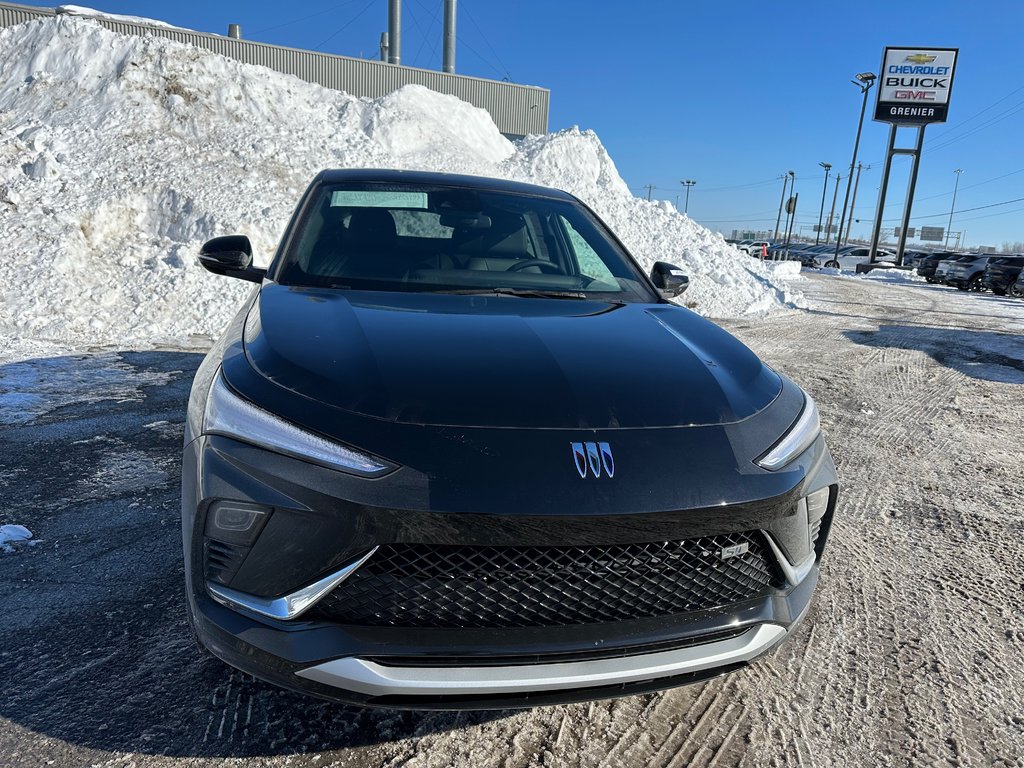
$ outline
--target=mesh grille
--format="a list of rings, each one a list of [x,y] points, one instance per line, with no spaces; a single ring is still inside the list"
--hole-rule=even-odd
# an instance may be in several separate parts
[[[757,596],[782,582],[773,561],[767,556],[760,533],[740,533],[673,542],[577,547],[513,547],[416,545],[400,544],[383,546],[353,576],[316,606],[318,618],[355,625],[462,628],[531,627],[587,624],[672,615],[722,606]],[[746,544],[747,552],[723,560],[722,549]]]

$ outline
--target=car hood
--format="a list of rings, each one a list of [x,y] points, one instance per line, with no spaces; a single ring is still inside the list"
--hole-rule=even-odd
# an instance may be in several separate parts
[[[350,291],[289,287],[266,282],[245,324],[245,357],[258,374],[289,393],[351,413],[403,424],[566,429],[598,429],[692,426],[738,422],[762,410],[778,396],[783,382],[747,348],[719,327],[680,307],[655,304],[615,304],[593,301],[488,296]],[[260,403],[272,411],[274,403]]]

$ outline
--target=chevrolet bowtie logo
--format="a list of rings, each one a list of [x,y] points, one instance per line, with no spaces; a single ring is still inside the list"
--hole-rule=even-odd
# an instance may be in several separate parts
[[[905,56],[905,61],[917,64],[926,64],[935,61],[936,57],[937,56],[925,54],[916,54]]]

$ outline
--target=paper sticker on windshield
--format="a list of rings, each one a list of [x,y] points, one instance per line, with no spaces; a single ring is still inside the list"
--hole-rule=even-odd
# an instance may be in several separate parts
[[[332,192],[330,207],[362,207],[410,209],[426,210],[427,206],[427,192],[372,190],[337,190]]]

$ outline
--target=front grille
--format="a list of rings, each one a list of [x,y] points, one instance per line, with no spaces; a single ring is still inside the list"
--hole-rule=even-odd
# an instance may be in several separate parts
[[[396,544],[383,546],[351,577],[317,606],[312,617],[353,625],[460,628],[498,628],[564,626],[674,615],[719,607],[759,596],[783,582],[759,532],[750,532],[672,542],[576,547],[511,547]],[[723,548],[747,546],[745,553],[722,559]]]

